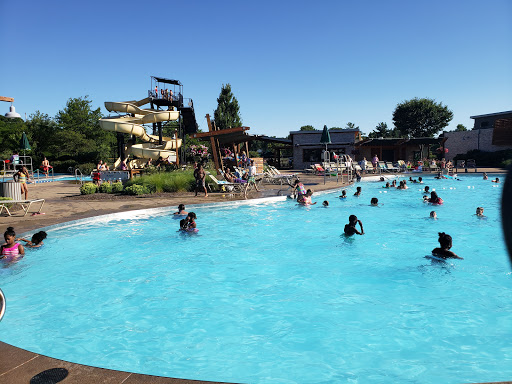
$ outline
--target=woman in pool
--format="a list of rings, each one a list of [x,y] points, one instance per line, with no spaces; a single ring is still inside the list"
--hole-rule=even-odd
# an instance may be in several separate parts
[[[355,215],[350,215],[349,218],[349,223],[345,225],[344,230],[344,234],[347,236],[351,236],[355,234],[362,235],[364,235],[364,231],[362,223]],[[355,226],[359,223],[359,224],[361,231],[359,232]]]
[[[42,231],[35,233],[32,237],[30,241],[23,238],[19,238],[15,240],[18,241],[22,241],[26,243],[25,246],[29,248],[36,248],[40,247],[44,245],[43,240],[47,238],[47,233],[43,231]]]
[[[28,198],[28,190],[27,183],[29,178],[29,174],[27,169],[26,167],[22,167],[13,177],[15,181],[19,182],[21,185],[21,193],[24,193],[24,199],[27,200]]]
[[[186,215],[189,213],[184,210],[186,209],[184,204],[179,204],[178,209],[178,211],[173,213],[175,214],[173,215]]]
[[[435,256],[440,257],[444,259],[448,258],[463,259],[462,257],[457,256],[454,252],[450,251],[450,250],[452,246],[452,238],[450,235],[443,233],[445,232],[441,232],[440,231],[438,240],[440,244],[440,247],[432,250],[432,254]]]
[[[198,218],[194,212],[190,212],[185,219],[181,220],[180,223],[180,229],[181,231],[192,232],[197,232],[196,224],[195,220]]]
[[[360,196],[362,191],[361,192],[361,187],[357,187],[356,190],[356,191],[353,196],[355,196],[359,197]]]
[[[397,187],[397,183],[395,178],[394,180],[392,180],[391,186],[392,188],[396,188]]]
[[[443,204],[443,200],[439,197],[435,191],[433,191],[431,192],[431,196],[429,199],[426,195],[424,198],[424,201],[429,203],[439,205]]]
[[[344,199],[347,198],[346,190],[342,190],[342,192],[340,196],[339,197],[340,199]]]
[[[16,238],[16,235],[13,227],[8,227],[4,234],[5,244],[1,245],[0,258],[6,261],[15,261],[20,258],[24,256],[25,253],[23,245],[15,242]]]

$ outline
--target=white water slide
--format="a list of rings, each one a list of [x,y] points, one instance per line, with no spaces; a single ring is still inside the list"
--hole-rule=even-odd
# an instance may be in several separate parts
[[[116,102],[105,102],[106,109],[110,112],[115,112],[128,114],[119,117],[111,116],[99,120],[100,126],[103,130],[118,132],[133,135],[140,138],[144,143],[127,146],[125,150],[126,156],[130,154],[141,158],[157,160],[160,156],[165,159],[169,158],[172,162],[176,162],[176,150],[181,147],[182,142],[181,139],[165,137],[162,138],[162,144],[160,145],[158,136],[147,134],[146,130],[142,124],[146,124],[153,123],[178,120],[179,116],[179,111],[162,111],[150,109],[143,109],[139,107],[149,102],[149,97],[138,101]]]

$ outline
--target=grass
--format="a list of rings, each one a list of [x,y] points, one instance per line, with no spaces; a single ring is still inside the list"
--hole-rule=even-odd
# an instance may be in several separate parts
[[[147,187],[150,192],[185,192],[194,190],[195,181],[193,175],[193,170],[186,170],[177,170],[170,172],[160,172],[141,176],[131,180],[126,183],[127,187],[135,184]]]

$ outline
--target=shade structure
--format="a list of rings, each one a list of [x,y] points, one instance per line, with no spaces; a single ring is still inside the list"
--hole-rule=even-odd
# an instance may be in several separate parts
[[[20,142],[20,149],[24,151],[24,155],[26,150],[30,150],[31,148],[30,144],[29,143],[28,139],[24,131]]]
[[[320,142],[324,144],[330,144],[331,142],[330,133],[329,135],[329,130],[328,130],[326,125],[324,125],[324,126]]]

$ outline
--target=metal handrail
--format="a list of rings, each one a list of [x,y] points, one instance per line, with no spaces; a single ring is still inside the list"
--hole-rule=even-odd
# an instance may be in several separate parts
[[[5,313],[6,307],[6,301],[5,296],[2,290],[0,288],[0,321],[1,321]]]
[[[77,166],[75,169],[74,167],[74,172],[75,180],[77,181],[79,180],[81,185],[82,183],[83,185],[83,174]],[[80,180],[79,178],[80,176]]]

